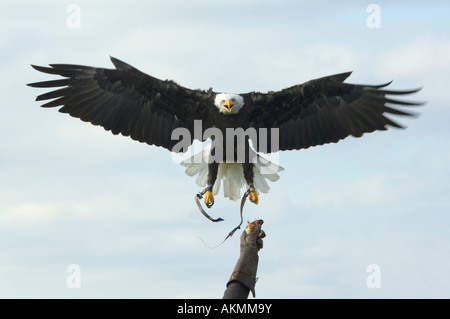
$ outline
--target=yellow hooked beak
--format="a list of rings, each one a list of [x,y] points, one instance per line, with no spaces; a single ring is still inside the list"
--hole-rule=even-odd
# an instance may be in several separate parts
[[[224,105],[224,107],[228,110],[226,111],[231,112],[231,108],[232,109],[234,105],[231,101],[230,99],[226,99]]]

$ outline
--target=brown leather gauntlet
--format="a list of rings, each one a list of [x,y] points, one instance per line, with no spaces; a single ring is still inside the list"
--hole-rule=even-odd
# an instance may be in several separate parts
[[[224,298],[246,298],[248,294],[250,290],[255,298],[255,284],[257,279],[256,276],[259,258],[258,256],[258,252],[263,246],[262,238],[265,238],[265,233],[261,230],[262,220],[256,220],[252,223],[250,223],[242,234],[240,240],[240,256],[229,280],[227,284],[227,290],[225,291]],[[235,285],[236,281],[240,285]],[[244,287],[240,287],[241,284]]]

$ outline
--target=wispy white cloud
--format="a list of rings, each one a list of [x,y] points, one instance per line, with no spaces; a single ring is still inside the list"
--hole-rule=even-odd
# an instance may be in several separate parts
[[[423,34],[416,37],[405,44],[384,52],[380,56],[377,62],[379,66],[377,70],[380,74],[385,73],[394,73],[400,76],[427,76],[438,73],[448,73],[450,69],[450,39],[445,37],[437,38],[429,34]]]

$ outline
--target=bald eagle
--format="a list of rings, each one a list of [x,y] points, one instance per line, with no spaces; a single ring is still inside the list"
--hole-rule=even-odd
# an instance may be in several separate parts
[[[197,183],[203,190],[205,205],[211,207],[223,179],[224,196],[234,200],[239,198],[241,188],[247,186],[248,198],[257,205],[259,191],[267,192],[269,188],[266,180],[276,181],[281,167],[263,158],[258,153],[305,149],[312,146],[335,143],[349,136],[360,137],[364,134],[378,130],[386,130],[388,126],[403,128],[386,115],[412,116],[416,114],[404,109],[423,103],[404,101],[387,96],[400,96],[415,93],[421,89],[398,91],[384,89],[392,82],[380,85],[361,85],[344,83],[351,72],[322,77],[278,91],[265,93],[251,92],[242,94],[218,93],[211,90],[188,89],[170,80],[164,81],[148,75],[117,59],[110,57],[116,69],[112,69],[66,64],[52,64],[48,67],[31,65],[39,71],[64,77],[59,79],[28,84],[32,87],[57,89],[38,96],[37,101],[50,100],[41,107],[61,107],[58,111],[100,126],[116,135],[120,133],[140,142],[163,147],[173,152],[186,152],[186,147],[178,147],[180,142],[173,133],[178,130],[182,130],[185,145],[191,145],[195,139],[202,141],[209,139],[219,141],[218,135],[225,138],[227,129],[244,131],[244,139],[239,139],[236,134],[213,146],[210,144],[201,152],[182,162],[188,175],[197,177]],[[245,133],[254,128],[253,134]],[[213,134],[205,134],[214,129]]]

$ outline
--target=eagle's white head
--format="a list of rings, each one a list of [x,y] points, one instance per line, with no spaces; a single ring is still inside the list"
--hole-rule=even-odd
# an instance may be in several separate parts
[[[220,112],[226,114],[237,114],[244,104],[244,100],[243,97],[237,94],[229,93],[219,93],[221,94],[217,94],[215,98],[214,103]]]

